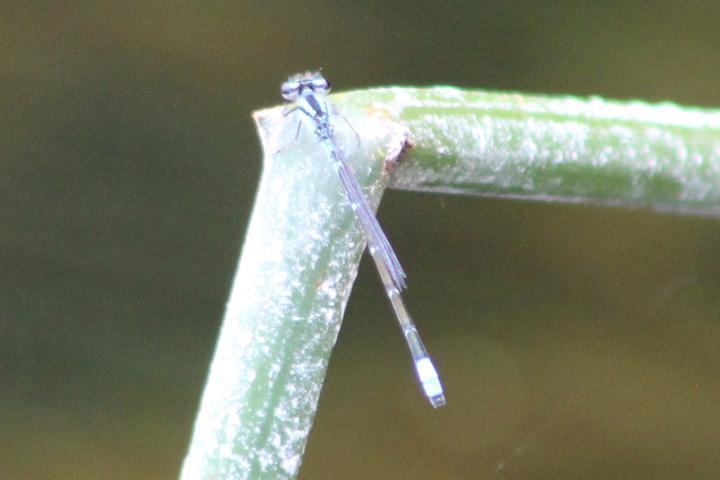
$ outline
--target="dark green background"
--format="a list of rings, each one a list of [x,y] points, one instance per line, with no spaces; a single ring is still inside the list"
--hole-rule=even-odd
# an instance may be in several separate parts
[[[0,16],[0,479],[164,479],[176,477],[185,451],[260,172],[261,154],[250,113],[280,102],[279,85],[288,73],[320,67],[339,90],[382,85],[437,85],[547,93],[589,94],[720,106],[720,5],[716,2],[463,1],[429,2],[167,2],[148,0],[141,2],[2,2]],[[393,478],[712,479],[720,477],[720,221],[616,209],[387,192],[379,215],[409,274],[408,303],[444,377],[449,406],[433,412],[417,389],[405,347],[370,262],[364,259],[332,361],[300,476],[305,479]]]

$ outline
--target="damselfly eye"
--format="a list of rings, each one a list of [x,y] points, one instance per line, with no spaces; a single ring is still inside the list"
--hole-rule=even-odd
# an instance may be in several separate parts
[[[300,88],[300,82],[286,82],[282,84],[281,90],[283,98],[289,101],[296,100],[298,96]]]
[[[313,90],[319,93],[323,94],[329,92],[331,87],[329,82],[325,78],[320,75],[313,77],[312,82],[312,86]]]

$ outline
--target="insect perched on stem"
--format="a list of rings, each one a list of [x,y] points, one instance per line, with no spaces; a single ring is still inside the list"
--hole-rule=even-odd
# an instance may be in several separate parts
[[[429,401],[436,408],[445,405],[445,398],[438,374],[419,335],[416,327],[405,306],[400,293],[406,286],[405,279],[406,275],[397,257],[376,218],[357,180],[353,170],[338,147],[334,137],[333,116],[338,115],[331,103],[327,101],[326,96],[330,90],[330,83],[318,72],[300,74],[290,77],[282,86],[282,96],[289,102],[293,102],[284,111],[285,117],[295,112],[300,112],[300,120],[296,133],[296,139],[304,122],[313,132],[315,137],[329,156],[332,165],[338,173],[351,207],[356,214],[367,240],[368,249],[373,258],[410,350],[418,377]]]

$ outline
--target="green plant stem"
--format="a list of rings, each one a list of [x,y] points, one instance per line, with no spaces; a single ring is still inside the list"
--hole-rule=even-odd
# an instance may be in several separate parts
[[[416,146],[401,163],[391,180],[390,187],[406,189],[574,203],[579,202],[646,208],[692,214],[720,216],[720,111],[683,107],[668,103],[656,104],[611,101],[599,98],[558,97],[465,91],[448,86],[424,89],[388,88],[353,92],[345,102],[361,108],[369,105],[385,110],[409,129]]]
[[[415,145],[395,168],[389,184],[396,188],[564,202],[585,202],[649,208],[704,215],[720,216],[720,112],[674,106],[587,99],[474,92],[444,87],[425,89],[392,88],[357,91],[333,97],[333,101],[363,139],[358,146],[347,128],[337,132],[372,202],[377,205],[385,185],[384,165],[393,165],[409,135]],[[295,478],[311,426],[325,372],[364,246],[364,239],[329,161],[307,131],[290,149],[296,123],[288,124],[280,108],[255,113],[266,156],[260,185],[190,447],[181,475],[183,480],[220,479]]]
[[[281,109],[271,109],[255,115],[266,156],[262,177],[193,434],[192,442],[181,473],[181,479],[272,479],[295,478],[314,416],[329,357],[335,341],[365,243],[354,213],[348,206],[337,175],[329,160],[307,132],[295,143],[292,138],[297,122],[284,122]],[[370,202],[376,206],[384,189],[384,163],[400,152],[406,140],[406,133],[392,122],[363,113],[348,117],[364,141],[358,144],[353,133],[338,129],[339,138],[348,140],[345,149],[362,185],[367,186]],[[291,133],[283,139],[277,133]]]

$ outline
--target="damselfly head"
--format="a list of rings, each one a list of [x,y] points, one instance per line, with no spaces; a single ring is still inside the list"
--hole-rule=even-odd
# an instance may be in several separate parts
[[[283,98],[289,101],[294,101],[298,99],[306,89],[321,95],[327,94],[330,90],[331,86],[329,82],[324,78],[320,72],[307,72],[291,76],[287,81],[282,84],[281,90]]]

